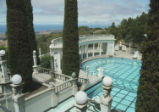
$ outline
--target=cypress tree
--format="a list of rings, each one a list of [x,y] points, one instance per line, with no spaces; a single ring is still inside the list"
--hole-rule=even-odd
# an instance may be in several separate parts
[[[26,10],[27,24],[27,29],[29,40],[29,42],[31,46],[32,52],[34,50],[39,51],[37,49],[37,45],[35,35],[33,21],[33,11],[32,7],[31,0],[25,0]],[[40,61],[38,57],[38,61],[37,59],[38,63],[38,65]],[[36,52],[38,56],[38,54],[40,53]]]
[[[65,0],[65,8],[64,21],[63,38],[63,49],[62,72],[67,75],[71,75],[73,71],[74,72],[77,74],[78,77],[79,71],[79,51],[78,42],[79,38],[78,31],[78,17],[77,0]]]
[[[138,92],[137,93],[136,112],[159,112],[159,1],[157,0],[151,0],[150,5],[150,9],[148,17],[148,36],[143,45],[142,50],[143,57],[142,62],[141,74],[139,82]]]
[[[23,75],[22,76],[24,84],[24,88],[23,91],[29,91],[34,89],[34,85],[32,79],[32,63],[33,61],[32,56],[32,52],[35,46],[33,47],[35,37],[33,29],[32,18],[32,12],[30,0],[6,0],[7,6],[7,27],[8,45],[8,54],[9,68],[12,75],[17,74]]]
[[[27,21],[28,25],[27,23],[28,36],[31,44],[31,49],[33,50],[37,50],[37,45],[35,37],[34,29],[33,24],[33,12],[32,14],[33,11],[31,3],[31,0],[25,0],[26,10]]]

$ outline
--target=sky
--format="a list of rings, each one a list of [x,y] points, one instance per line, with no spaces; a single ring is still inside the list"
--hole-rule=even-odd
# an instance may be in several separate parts
[[[109,25],[113,22],[116,22],[114,23],[119,24],[123,18],[135,17],[143,12],[148,12],[149,8],[149,4],[150,0],[78,0],[78,21],[80,25]],[[55,24],[63,24],[64,16],[64,0],[32,0],[33,11],[34,17],[34,24],[42,24],[46,25]],[[7,0],[0,0],[0,24],[6,24],[6,5],[5,1]]]

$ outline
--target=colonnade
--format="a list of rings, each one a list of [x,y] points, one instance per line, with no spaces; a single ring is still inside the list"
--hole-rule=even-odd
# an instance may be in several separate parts
[[[114,47],[115,39],[113,35],[107,35],[101,36],[103,35],[99,36],[101,35],[97,36],[90,37],[92,36],[88,37],[90,36],[81,37],[79,41],[79,53],[81,60],[86,59],[90,57],[103,56],[101,55],[109,56],[113,56],[114,54]],[[55,71],[61,71],[61,67],[62,53],[62,47],[63,49],[62,42],[62,37],[52,40],[50,47],[50,52],[51,56],[55,57],[54,58],[54,61]]]
[[[89,53],[93,54],[90,56],[94,56],[92,57],[96,56],[96,52],[99,56],[101,56],[103,51],[106,56],[107,52],[107,47],[107,43],[104,43],[105,44],[106,44],[105,46],[103,46],[103,43],[91,43],[89,44],[87,44],[79,46],[79,52],[81,59],[81,60],[85,58],[88,58],[89,57]],[[103,48],[104,47],[105,47],[105,52]],[[91,46],[91,47],[88,46],[92,45]]]

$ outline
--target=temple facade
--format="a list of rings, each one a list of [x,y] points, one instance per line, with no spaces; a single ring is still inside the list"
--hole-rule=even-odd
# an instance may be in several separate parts
[[[79,51],[80,59],[81,61],[90,57],[93,57],[98,55],[99,56],[105,55],[106,56],[114,56],[115,40],[115,39],[114,35],[83,35],[85,36],[80,36],[79,39]],[[55,64],[54,69],[56,71],[61,72],[61,68],[62,52],[63,45],[62,42],[62,37],[58,37],[60,38],[57,38],[51,41],[50,49],[50,53],[54,58],[54,66]]]

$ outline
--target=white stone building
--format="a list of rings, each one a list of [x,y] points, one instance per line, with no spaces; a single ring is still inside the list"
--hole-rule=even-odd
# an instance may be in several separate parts
[[[99,55],[99,56],[103,55],[110,56],[114,56],[114,49],[115,39],[114,35],[87,35],[89,36],[83,35],[85,36],[80,36],[79,39],[79,52],[80,58],[81,60],[85,59],[89,57],[93,57]],[[63,46],[62,41],[62,37],[59,37],[59,38],[52,40],[50,47],[50,53],[52,57],[53,55],[54,59],[54,70],[60,72],[61,72],[61,67],[62,51]]]

